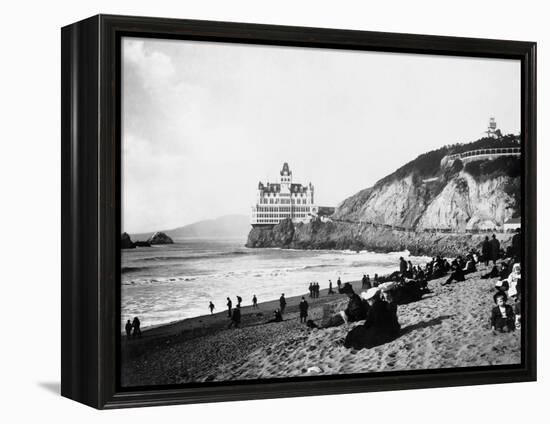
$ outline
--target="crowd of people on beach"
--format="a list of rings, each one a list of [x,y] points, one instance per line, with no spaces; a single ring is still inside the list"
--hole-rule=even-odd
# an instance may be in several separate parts
[[[303,295],[298,303],[299,321],[311,328],[324,329],[360,321],[364,322],[350,330],[344,340],[344,347],[359,349],[374,347],[388,342],[399,336],[400,328],[398,317],[398,305],[420,300],[429,291],[428,280],[441,279],[440,285],[445,286],[465,281],[468,275],[478,271],[478,266],[485,265],[486,270],[491,269],[479,278],[484,279],[496,279],[493,296],[494,306],[490,312],[489,322],[491,330],[495,333],[515,331],[521,327],[521,296],[522,280],[520,260],[521,256],[521,235],[518,231],[513,238],[511,244],[505,252],[494,234],[491,239],[487,236],[481,244],[480,249],[472,249],[465,254],[452,258],[434,257],[423,266],[419,264],[415,265],[401,257],[399,261],[399,270],[384,276],[363,274],[361,281],[361,293],[357,294],[350,282],[342,283],[341,278],[337,278],[337,293],[347,295],[347,304],[343,310],[326,316],[318,323],[308,319],[309,303]],[[235,308],[231,299],[227,297],[227,315],[230,321],[229,328],[240,328],[242,296],[237,295]],[[287,300],[283,292],[279,299],[279,307],[274,310],[271,318],[266,323],[282,323],[287,305]],[[141,337],[140,322],[137,316],[131,323],[128,319],[126,326],[127,339]],[[314,299],[321,297],[321,289],[318,282],[310,282],[309,287],[309,298]],[[330,279],[326,296],[336,295]],[[258,297],[254,294],[252,298],[252,309],[258,309]],[[211,300],[208,306],[210,313],[214,314],[215,306]]]
[[[361,281],[361,294],[356,293],[351,283],[342,283],[341,278],[337,278],[337,293],[346,295],[348,299],[346,306],[343,310],[325,317],[318,323],[308,319],[309,304],[305,296],[301,297],[298,307],[300,323],[305,323],[308,327],[323,329],[360,321],[365,323],[352,329],[345,338],[344,346],[358,349],[371,347],[386,343],[399,335],[400,327],[397,313],[398,305],[420,300],[428,291],[428,281],[442,278],[441,285],[446,286],[466,280],[468,275],[478,271],[478,267],[484,264],[487,269],[492,262],[491,270],[480,277],[483,279],[496,278],[494,301],[495,305],[490,314],[490,325],[493,332],[513,331],[520,326],[521,267],[519,263],[521,240],[518,232],[507,251],[502,250],[499,241],[494,234],[490,240],[488,235],[478,249],[472,249],[463,255],[452,258],[434,257],[423,266],[419,264],[415,265],[401,257],[399,259],[399,270],[384,276],[363,274]],[[282,322],[286,307],[286,299],[283,293],[279,300],[279,307],[273,311],[273,316],[267,323]],[[316,299],[321,296],[320,284],[312,281],[309,285],[309,298]],[[331,279],[326,296],[336,294]],[[231,313],[231,301],[228,297],[229,316],[235,321]],[[240,321],[240,310],[236,313]],[[511,298],[513,305],[507,303]],[[258,307],[255,299],[254,307]],[[236,308],[240,308],[239,301]]]

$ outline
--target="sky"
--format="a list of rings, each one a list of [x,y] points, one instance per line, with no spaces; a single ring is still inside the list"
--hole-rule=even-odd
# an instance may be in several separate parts
[[[295,182],[314,185],[317,205],[334,206],[361,189],[366,188],[420,154],[448,144],[473,141],[482,137],[490,117],[494,116],[503,134],[518,134],[520,129],[520,61],[510,60],[336,50],[156,39],[123,38],[122,44],[122,230],[132,233],[168,229],[229,214],[249,214],[259,181],[277,182],[283,163],[288,161]]]

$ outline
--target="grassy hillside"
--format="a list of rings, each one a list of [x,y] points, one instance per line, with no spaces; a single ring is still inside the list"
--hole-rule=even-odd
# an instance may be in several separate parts
[[[439,176],[443,171],[440,167],[440,163],[444,156],[467,152],[473,150],[491,148],[520,147],[520,140],[518,135],[506,135],[499,139],[489,138],[485,137],[471,143],[449,145],[420,155],[418,157],[404,165],[391,174],[383,178],[376,183],[374,187],[384,184],[393,180],[404,178],[412,173],[416,176],[425,179]],[[475,164],[465,171],[471,173],[474,177],[478,177],[484,174],[499,171],[508,172],[510,162],[520,163],[517,159],[511,158],[500,158],[506,160],[484,161],[491,162],[486,168],[475,169]],[[513,168],[518,169],[517,164]],[[455,169],[456,172],[461,169]]]

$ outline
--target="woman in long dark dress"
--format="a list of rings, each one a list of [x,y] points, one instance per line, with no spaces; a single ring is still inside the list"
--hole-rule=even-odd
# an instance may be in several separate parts
[[[357,349],[370,348],[384,344],[394,339],[399,334],[399,326],[397,318],[397,306],[392,302],[387,302],[380,299],[379,292],[376,288],[371,288],[364,294],[364,298],[370,306],[367,313],[367,317],[364,324],[356,327],[349,332],[345,339],[344,346],[348,348],[353,348]]]

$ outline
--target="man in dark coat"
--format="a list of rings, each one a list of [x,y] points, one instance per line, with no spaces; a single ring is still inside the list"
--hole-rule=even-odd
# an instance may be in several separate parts
[[[491,243],[488,236],[486,236],[484,241],[482,243],[481,249],[482,255],[482,259],[485,264],[487,267],[491,258]]]
[[[514,260],[514,262],[519,262],[521,259],[522,248],[521,243],[521,230],[518,228],[516,232],[512,238],[511,245],[511,250]]]
[[[499,258],[500,252],[500,243],[495,234],[493,234],[491,242],[491,259],[493,262],[493,264],[496,264],[497,259]]]
[[[304,296],[303,295],[299,304],[300,316],[300,323],[304,322],[304,324],[307,320],[308,313],[308,309],[309,305]]]
[[[286,300],[284,294],[285,293],[283,293],[280,298],[280,313],[283,314],[286,307]]]
[[[130,320],[127,320],[127,322],[125,326],[126,335],[128,340],[131,336],[132,328],[132,324]]]
[[[227,298],[228,315],[228,317],[231,317],[232,311],[232,302],[230,298],[228,296]]]
[[[233,311],[231,318],[231,322],[229,327],[235,326],[237,328],[239,327],[241,320],[241,315],[240,304],[237,304],[235,309]]]
[[[132,324],[133,330],[133,337],[141,337],[140,322],[140,321],[138,317],[135,317],[133,320]]]

